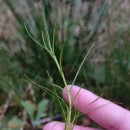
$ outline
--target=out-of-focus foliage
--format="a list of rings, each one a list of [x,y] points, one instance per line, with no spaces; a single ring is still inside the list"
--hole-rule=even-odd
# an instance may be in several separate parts
[[[43,49],[36,45],[27,33],[23,24],[25,24],[35,39],[42,43],[42,31],[46,31],[43,24],[44,22],[43,16],[45,15],[50,36],[53,42],[53,34],[55,23],[56,25],[55,47],[57,56],[58,56],[64,42],[65,44],[63,55],[63,69],[69,85],[72,80],[80,63],[91,44],[95,41],[95,47],[88,58],[85,65],[81,71],[76,84],[80,85],[83,83],[91,90],[99,94],[103,93],[105,97],[113,101],[122,103],[124,107],[130,107],[130,96],[129,98],[130,90],[130,82],[129,78],[130,66],[130,22],[128,18],[130,11],[130,0],[109,1],[101,0],[94,1],[86,0],[73,0],[71,1],[67,0],[63,1],[57,0],[52,1],[50,0],[46,1],[42,0],[37,1],[35,0],[5,0],[4,3],[0,1],[1,2],[0,9],[4,8],[4,11],[0,11],[0,19],[4,23],[2,27],[0,23],[0,98],[2,99],[0,102],[0,112],[6,102],[8,107],[5,113],[3,113],[1,129],[7,129],[7,123],[9,129],[14,128],[18,129],[20,127],[35,128],[37,125],[40,126],[40,119],[48,116],[52,116],[59,113],[59,110],[54,108],[58,107],[54,99],[47,95],[40,89],[35,89],[32,84],[24,81],[26,75],[34,81],[47,87],[52,87],[46,72],[48,70],[51,74],[52,82],[53,82],[62,86],[61,79],[55,65]],[[46,98],[47,98],[51,101],[51,109]],[[54,111],[49,113],[48,115],[49,111]],[[0,123],[1,121],[1,115],[0,117]]]
[[[110,99],[116,102],[122,103],[122,105],[126,107],[130,107],[129,100],[130,102],[130,96],[129,98],[130,90],[130,86],[129,88],[130,82],[129,78],[130,66],[130,37],[129,39],[130,33],[130,23],[128,15],[129,15],[130,10],[129,5],[130,7],[130,1],[126,0],[127,1],[120,1],[116,2],[110,1],[109,5],[109,9],[107,13],[107,17],[105,23],[106,21],[107,25],[104,30],[106,30],[105,31],[104,35],[103,35],[98,38],[102,41],[99,42],[104,42],[105,47],[102,47],[105,49],[101,50],[100,60],[96,60],[97,56],[95,56],[95,57],[91,64],[91,70],[90,75],[95,77],[98,85],[99,85],[100,91],[103,91],[105,97]]]

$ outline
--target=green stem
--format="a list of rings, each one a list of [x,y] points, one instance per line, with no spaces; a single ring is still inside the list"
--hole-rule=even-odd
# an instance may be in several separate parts
[[[62,68],[59,66],[58,61],[55,55],[54,54],[53,58],[61,75],[63,81],[65,86],[68,97],[69,101],[69,106],[67,112],[68,113],[67,118],[66,124],[67,122],[67,124],[65,129],[68,130],[72,129],[71,128],[71,120],[72,108],[72,104],[70,92],[68,88],[67,83],[65,79],[65,78]]]

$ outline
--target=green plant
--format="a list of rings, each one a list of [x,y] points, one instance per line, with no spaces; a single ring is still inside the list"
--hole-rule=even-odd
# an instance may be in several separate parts
[[[16,89],[15,92],[19,91],[24,85],[19,86],[21,87],[16,87],[15,80],[21,78],[25,74],[29,76],[33,81],[38,81],[40,85],[44,83],[46,87],[47,86],[51,86],[50,81],[46,77],[46,69],[51,73],[51,80],[55,81],[55,84],[59,84],[59,86],[66,86],[71,83],[74,84],[78,75],[79,71],[77,72],[79,66],[83,59],[86,52],[96,38],[98,30],[100,26],[103,15],[105,11],[106,3],[102,2],[97,12],[97,16],[95,20],[95,26],[91,28],[92,29],[87,28],[91,23],[93,13],[94,1],[87,2],[89,7],[83,16],[79,17],[75,15],[75,11],[77,7],[77,1],[70,2],[67,6],[71,6],[70,12],[60,16],[62,18],[58,20],[59,16],[57,14],[58,10],[56,5],[54,6],[51,5],[52,1],[46,1],[46,4],[43,0],[41,5],[34,7],[39,3],[35,1],[24,1],[28,11],[23,14],[18,13],[17,6],[20,4],[11,0],[4,0],[12,12],[15,17],[17,22],[16,27],[17,31],[24,40],[24,42],[26,49],[22,49],[16,52],[10,59],[19,63],[18,67],[14,67],[16,72],[14,75],[18,75],[18,78],[14,76],[14,82],[13,87]],[[85,82],[87,84],[86,80],[87,74],[80,73],[79,79],[77,83]],[[26,32],[27,29],[33,38],[35,38],[42,47],[41,47],[40,47],[33,43],[34,42]],[[55,68],[55,63],[50,59],[53,58],[57,66],[61,75],[59,76],[58,72]],[[44,28],[45,18],[44,20],[43,11],[46,17],[46,22],[48,29]],[[70,113],[66,120],[70,125],[71,120]],[[38,94],[35,94],[36,98],[40,101],[42,96]],[[75,28],[80,28],[80,31],[75,35]],[[60,93],[57,85],[56,89],[58,89],[56,96],[57,97]],[[82,27],[81,23],[83,19],[85,24]],[[86,39],[82,44],[82,40],[85,36]],[[27,28],[25,30],[23,23],[25,23]],[[43,51],[42,46],[47,52],[49,53],[47,54],[45,51]],[[42,40],[41,35],[45,36]],[[48,35],[51,38],[48,41]],[[50,43],[55,43],[55,44],[48,45]],[[40,93],[38,89],[36,92],[37,93]],[[62,55],[63,49],[65,53]],[[72,106],[70,104],[70,112]],[[75,121],[78,119],[76,115]],[[74,80],[73,79],[76,73],[76,76]],[[61,77],[62,77],[64,82],[62,82]],[[43,39],[46,42],[42,42]],[[82,61],[86,63],[86,60]],[[20,72],[19,68],[22,68]],[[62,7],[63,2],[60,7]],[[64,63],[61,65],[62,61]],[[44,88],[45,91],[47,87]],[[55,29],[53,30],[54,25]],[[85,66],[83,71],[85,70]],[[66,75],[66,79],[64,78]],[[50,57],[49,54],[52,56]],[[56,21],[56,23],[53,22]],[[13,71],[10,72],[13,73]]]
[[[97,14],[96,18],[91,17],[93,16],[93,10],[95,3],[94,1],[85,3],[88,8],[84,15],[79,17],[77,14],[81,13],[79,12],[78,11],[75,15],[75,10],[80,7],[78,7],[78,1],[74,0],[68,4],[63,3],[59,1],[55,2],[49,1],[43,2],[45,1],[41,1],[40,6],[38,2],[34,1],[30,1],[24,0],[23,5],[25,8],[25,12],[24,14],[18,13],[23,10],[16,7],[21,4],[17,1],[18,2],[14,2],[11,0],[5,0],[5,2],[15,17],[17,22],[16,27],[17,31],[24,40],[26,48],[26,50],[21,49],[20,51],[15,53],[15,54],[12,59],[19,61],[19,62],[23,68],[23,73],[26,74],[34,80],[38,80],[40,83],[44,82],[47,86],[49,81],[44,78],[46,74],[43,70],[45,69],[52,72],[54,76],[55,75],[58,75],[54,68],[55,68],[54,62],[50,62],[50,57],[40,48],[35,44],[33,44],[33,40],[27,35],[26,36],[26,31],[23,23],[26,23],[26,25],[29,31],[34,38],[40,43],[42,42],[41,33],[43,29],[45,31],[43,27],[44,20],[43,19],[43,12],[44,12],[46,16],[46,20],[49,27],[48,30],[50,37],[51,40],[53,36],[53,30],[55,18],[57,18],[57,27],[55,39],[56,43],[56,55],[59,53],[62,48],[64,41],[66,45],[63,51],[67,52],[63,55],[63,70],[67,70],[65,71],[70,83],[71,83],[73,79],[69,76],[70,74],[66,72],[70,70],[71,70],[70,73],[74,76],[79,65],[79,64],[83,58],[86,51],[96,38],[97,36],[98,30],[101,24],[101,20],[103,19],[104,14],[107,5],[106,2],[102,2],[98,8],[97,12],[95,13]],[[60,5],[59,9],[65,6],[70,7],[71,5],[71,10],[65,12],[65,14],[62,14],[62,9],[60,10],[61,14],[62,15],[58,14],[59,11],[56,5]],[[85,76],[81,73],[80,79],[83,79],[83,82],[85,82]],[[60,77],[57,77],[57,83],[61,83]],[[95,19],[94,26],[93,25],[92,27],[91,22],[94,18]],[[82,26],[81,23],[82,19],[84,23]],[[92,29],[87,27],[91,25]],[[79,28],[79,31],[76,31],[76,28]],[[37,70],[40,70],[38,75]],[[84,39],[84,41],[81,40]],[[26,18],[24,17],[27,16]]]
[[[26,84],[20,80],[24,74],[28,75],[33,81],[34,84],[35,81],[48,87],[43,88],[45,90],[53,85],[53,81],[60,86],[64,86],[64,85],[54,63],[50,57],[41,47],[37,46],[26,32],[24,25],[24,22],[28,29],[31,34],[38,42],[42,44],[42,40],[41,36],[44,29],[43,24],[43,12],[45,13],[47,22],[50,39],[52,39],[54,30],[52,29],[55,25],[54,21],[56,21],[55,42],[55,53],[59,60],[59,54],[62,49],[63,43],[65,43],[64,50],[65,53],[61,56],[63,61],[62,67],[68,84],[71,84],[78,68],[83,58],[85,53],[93,42],[98,40],[99,35],[99,39],[103,37],[104,40],[99,42],[103,42],[102,46],[107,43],[107,47],[99,48],[97,49],[98,53],[103,52],[100,56],[104,56],[103,62],[93,62],[89,62],[93,59],[90,57],[85,63],[85,64],[81,70],[80,74],[76,83],[80,85],[82,83],[90,89],[98,93],[104,92],[104,97],[109,98],[113,101],[123,103],[123,107],[130,107],[130,99],[129,92],[130,94],[129,80],[130,62],[130,57],[129,34],[130,36],[129,24],[127,16],[129,16],[129,12],[125,6],[126,10],[119,10],[124,6],[120,5],[126,1],[113,1],[109,6],[109,10],[105,16],[105,19],[103,19],[104,13],[107,9],[107,7],[103,0],[101,4],[98,4],[98,9],[94,13],[95,5],[96,1],[92,0],[93,1],[88,0],[83,2],[84,6],[87,2],[87,10],[83,11],[83,5],[79,10],[78,5],[78,0],[72,0],[72,2],[63,3],[59,0],[56,1],[46,0],[46,5],[44,0],[37,1],[33,0],[4,0],[4,1],[11,11],[16,20],[13,28],[16,28],[16,33],[21,37],[22,41],[18,39],[10,42],[10,39],[6,39],[2,36],[0,36],[0,90],[1,99],[0,104],[3,105],[7,97],[7,94],[13,91],[15,99],[12,101],[15,106],[14,108],[18,109],[20,104],[16,104],[22,101],[24,92],[26,100],[31,100],[28,95],[28,92],[25,91]],[[47,94],[42,95],[40,89],[35,89],[35,96],[38,102],[45,97],[51,100],[51,96],[45,95]],[[62,92],[59,86],[55,87],[58,95]],[[47,69],[50,73],[50,79],[46,78],[46,71]],[[7,113],[7,118],[10,118],[10,116],[17,115],[17,112],[10,115]],[[97,53],[94,52],[93,55],[98,59]],[[58,109],[51,115],[58,113],[60,109]],[[14,39],[14,35],[9,32],[12,38]],[[104,27],[100,31],[100,25]],[[69,9],[70,6],[70,10],[65,10],[65,8]],[[24,10],[20,9],[24,6]],[[2,3],[0,7],[2,10]],[[56,104],[55,100],[54,102],[55,106]],[[9,109],[12,111],[14,109]]]
[[[62,56],[64,47],[64,43],[63,45],[63,49],[62,49],[60,54],[60,58],[59,62],[55,53],[55,45],[54,41],[55,35],[55,27],[54,29],[54,33],[52,43],[51,42],[50,37],[48,31],[47,25],[46,22],[45,17],[44,15],[44,20],[45,34],[43,31],[42,36],[43,44],[41,44],[34,39],[28,30],[26,26],[25,24],[25,26],[26,30],[31,38],[35,41],[36,45],[37,44],[45,50],[46,50],[46,51],[51,57],[55,63],[58,69],[64,84],[69,100],[69,105],[67,106],[66,104],[66,112],[65,112],[61,102],[63,102],[64,103],[58,95],[55,88],[57,86],[62,89],[62,87],[60,87],[57,85],[53,84],[54,86],[54,92],[50,90],[44,89],[52,93],[56,93],[55,94],[63,112],[66,124],[65,130],[72,130],[75,122],[76,119],[77,121],[77,118],[79,114],[79,113],[75,115],[73,119],[72,118],[72,104],[73,102],[71,98],[70,91],[72,91],[68,89],[67,83],[62,67]],[[74,84],[84,63],[86,59],[94,45],[93,43],[89,50],[87,54],[85,56],[79,67],[72,83],[72,88]],[[45,40],[45,39],[47,39],[46,43]],[[67,116],[66,114],[67,112]],[[32,115],[31,113],[30,115]],[[77,94],[78,96],[78,93]]]
[[[36,104],[33,103],[29,101],[21,101],[21,103],[24,108],[28,114],[32,124],[35,126],[41,125],[40,124],[40,122],[38,121],[41,117],[45,117],[46,115],[46,111],[45,113],[48,104],[48,100],[46,99],[47,100],[43,99],[45,100],[40,101],[36,107]]]

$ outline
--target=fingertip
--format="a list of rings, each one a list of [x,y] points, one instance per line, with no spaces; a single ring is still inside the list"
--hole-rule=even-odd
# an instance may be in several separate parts
[[[43,129],[44,130],[65,130],[65,123],[59,122],[52,122],[47,124],[46,124]],[[75,125],[73,129],[74,130],[100,130],[98,129],[88,127],[84,127]]]
[[[51,122],[45,125],[43,129],[44,130],[64,130],[64,123],[53,121],[55,122]]]
[[[80,88],[81,87],[74,85],[67,85],[68,89],[68,91],[72,91],[71,92],[76,90],[77,92]],[[65,86],[62,92],[63,97],[67,102],[68,100],[67,90]]]

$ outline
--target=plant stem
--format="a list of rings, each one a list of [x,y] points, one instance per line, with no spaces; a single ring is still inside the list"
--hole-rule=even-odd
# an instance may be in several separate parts
[[[58,61],[55,55],[54,54],[53,58],[61,75],[63,81],[66,89],[67,94],[69,101],[69,106],[67,112],[68,113],[66,123],[67,123],[66,126],[65,130],[71,130],[71,122],[72,108],[72,104],[70,92],[68,88],[67,83],[65,79],[65,77],[62,69],[59,65]]]

